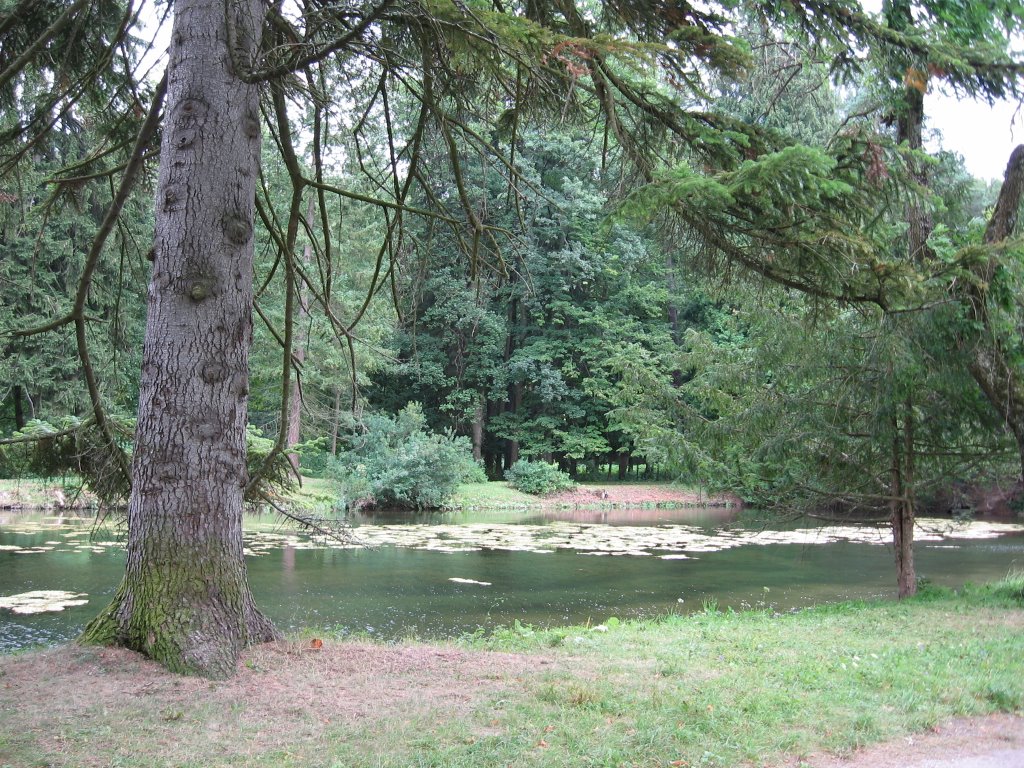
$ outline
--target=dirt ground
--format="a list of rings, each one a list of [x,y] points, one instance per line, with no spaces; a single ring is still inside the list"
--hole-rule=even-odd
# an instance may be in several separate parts
[[[199,692],[215,709],[237,700],[246,700],[258,718],[293,709],[315,710],[320,718],[349,720],[390,718],[420,704],[458,711],[484,689],[499,688],[530,670],[550,663],[547,659],[424,645],[385,646],[349,641],[338,643],[314,641],[282,641],[248,648],[234,678],[211,683],[205,679],[173,675],[140,655],[123,649],[69,645],[24,655],[0,658],[0,701],[19,701],[18,714],[26,714],[33,702],[52,714],[55,702],[66,709],[62,716],[73,718],[78,708],[113,708],[126,697],[159,698],[165,707],[187,706]]]
[[[543,504],[554,506],[705,506],[739,506],[743,504],[738,497],[723,495],[710,496],[701,492],[676,488],[668,485],[646,484],[588,484],[562,492],[543,497]]]
[[[163,762],[175,765],[209,748],[214,734],[220,759],[231,761],[315,743],[333,725],[370,728],[411,722],[426,715],[455,720],[498,692],[520,685],[525,677],[543,673],[551,663],[547,658],[423,645],[384,646],[350,641],[339,643],[310,640],[270,643],[246,650],[235,677],[218,682],[174,675],[136,653],[121,649],[71,645],[0,659],[0,765],[8,765],[2,753],[5,739],[16,740],[24,752],[48,754],[54,765],[88,768],[113,765],[121,754],[136,755],[158,748]],[[115,727],[123,736],[105,751],[95,749],[95,734]]]
[[[804,761],[804,765],[814,768],[1024,768],[1024,717],[1002,714],[984,717],[964,718],[951,721],[926,733],[906,737],[860,750],[847,757],[815,756]]]

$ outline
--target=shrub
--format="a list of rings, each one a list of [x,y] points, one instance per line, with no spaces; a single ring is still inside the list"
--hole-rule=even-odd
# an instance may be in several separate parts
[[[533,462],[520,460],[504,473],[506,479],[512,487],[522,492],[536,495],[552,493],[571,488],[575,485],[572,479],[554,465],[539,461]]]
[[[428,431],[420,405],[412,403],[393,417],[382,414],[370,414],[360,423],[351,423],[341,439],[343,449],[331,475],[340,482],[344,507],[374,506],[422,509],[437,508],[450,498],[459,484],[478,476],[482,471],[472,458],[470,442],[464,437],[451,438]]]

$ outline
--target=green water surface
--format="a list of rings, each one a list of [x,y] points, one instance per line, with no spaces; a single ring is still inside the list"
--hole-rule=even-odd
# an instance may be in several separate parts
[[[248,520],[246,536],[250,581],[259,604],[283,630],[324,629],[384,638],[440,638],[514,623],[553,625],[701,610],[707,600],[724,607],[764,607],[779,611],[837,600],[894,595],[893,559],[885,528],[826,527],[767,530],[738,524],[728,510],[644,510],[539,515],[509,513],[500,520],[454,514],[430,518],[377,517],[360,520],[351,542],[341,545],[290,530],[269,519]],[[120,579],[125,554],[116,527],[92,533],[90,520],[13,515],[0,518],[0,598],[38,590],[61,590],[80,595],[87,603],[57,611],[23,615],[0,609],[0,650],[8,651],[37,644],[55,644],[72,638],[109,600]],[[1024,568],[1024,526],[1018,522],[957,524],[932,520],[918,533],[917,558],[919,575],[948,586],[998,579],[1011,570]]]

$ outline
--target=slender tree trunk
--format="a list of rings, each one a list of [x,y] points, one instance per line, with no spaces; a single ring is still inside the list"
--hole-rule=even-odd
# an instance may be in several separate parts
[[[516,342],[519,323],[519,301],[513,298],[510,305],[508,317],[509,327],[504,359],[506,363],[510,361],[517,347]],[[508,389],[508,404],[504,412],[517,413],[522,400],[522,383],[512,383]],[[511,468],[519,458],[519,440],[511,438],[506,440],[506,446],[504,459],[505,463],[505,469]]]
[[[904,401],[904,426],[901,434],[898,415],[892,416],[891,516],[899,598],[904,598],[916,594],[916,577],[913,546],[915,521],[913,456],[914,446],[912,399],[908,396]],[[896,105],[897,139],[911,150],[921,150],[923,143],[925,74],[916,77],[912,69],[901,73],[907,85],[903,90],[903,102]],[[908,228],[906,248],[906,259],[919,265],[928,255],[927,241],[932,228],[932,221],[927,211],[915,202],[910,202],[905,212]],[[910,0],[890,0],[885,12],[887,25],[901,32],[911,30],[914,23]],[[913,179],[924,188],[928,186],[926,170],[915,158],[910,158],[910,172]]]
[[[478,462],[482,462],[483,454],[484,426],[485,412],[485,404],[483,395],[478,395],[472,426],[472,448],[474,460]]]
[[[897,577],[898,595],[901,599],[916,594],[916,577],[913,547],[914,513],[913,504],[909,497],[905,473],[904,442],[901,438],[898,420],[894,414],[891,423],[892,430],[890,498],[891,521]]]
[[[23,403],[24,398],[22,385],[13,385],[12,394],[14,405],[15,428],[18,432],[24,428],[26,423],[24,414]]]
[[[306,333],[309,317],[309,299],[302,287],[301,281],[296,280],[296,289],[299,305],[297,328],[294,339],[292,356],[295,368],[301,371],[305,358],[307,338]],[[291,392],[287,438],[287,446],[292,446],[300,442],[301,432],[301,417],[302,399],[298,376]],[[312,194],[308,201],[306,216],[307,231],[311,232],[313,228],[314,200]],[[312,246],[308,241],[303,250],[303,266],[311,264]],[[288,458],[295,472],[299,473],[300,463],[300,456],[296,453],[290,453]]]
[[[515,382],[509,386],[510,394],[510,398],[508,412],[514,415],[520,411],[523,397],[523,384],[520,382]],[[511,467],[520,459],[520,443],[518,439],[514,438],[507,439],[505,464],[507,469]]]
[[[150,287],[129,509],[126,572],[112,603],[85,629],[84,641],[118,644],[140,651],[175,671],[222,678],[233,673],[243,646],[275,637],[271,623],[257,610],[248,585],[242,545],[242,496],[247,481],[245,448],[251,320],[254,199],[260,148],[258,89],[241,82],[235,67],[249,67],[265,10],[262,0],[177,0],[169,59],[168,90],[156,208],[155,256]]]
[[[667,312],[671,336],[673,341],[677,346],[681,346],[681,336],[678,317],[679,313],[676,302],[678,294],[676,268],[671,250],[666,255],[666,285],[668,292]],[[683,382],[683,372],[679,369],[673,369],[671,375],[673,387],[681,388]]]
[[[333,413],[331,440],[331,456],[337,456],[338,442],[340,426],[341,400],[341,388],[336,385],[334,394],[335,394]]]

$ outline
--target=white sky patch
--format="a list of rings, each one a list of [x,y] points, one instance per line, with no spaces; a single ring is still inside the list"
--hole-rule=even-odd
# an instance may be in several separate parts
[[[928,151],[949,150],[963,157],[966,169],[972,175],[983,180],[1002,179],[1010,154],[1018,143],[1024,142],[1024,128],[1020,111],[1021,104],[1000,99],[991,106],[984,100],[959,97],[932,87],[925,96],[926,131],[937,131],[942,135],[925,140]],[[883,0],[861,0],[861,5],[866,12],[880,14]],[[1020,47],[1015,40],[1014,48]]]
[[[926,96],[925,105],[927,119],[926,130],[932,135],[925,143],[929,151],[947,150],[962,156],[967,170],[971,175],[984,180],[1001,179],[1011,152],[1018,143],[1024,143],[1024,114],[1019,103],[1001,100],[992,105],[983,100],[963,98],[932,88]],[[170,36],[171,18],[163,25],[158,24],[164,8],[155,8],[152,3],[145,3],[140,14],[141,28],[138,33],[145,40],[153,40],[154,44],[149,54],[143,59],[141,71],[150,70],[150,77],[155,81],[163,73]],[[862,0],[861,5],[868,13],[881,13],[882,0]],[[343,154],[338,157],[331,156],[328,164],[338,168],[345,159]]]
[[[1024,128],[1019,104],[1002,100],[990,105],[983,101],[959,98],[930,90],[925,99],[928,128],[939,131],[941,135],[926,144],[930,150],[946,149],[961,155],[970,174],[983,180],[1002,179],[1010,155],[1015,146],[1024,141]]]

